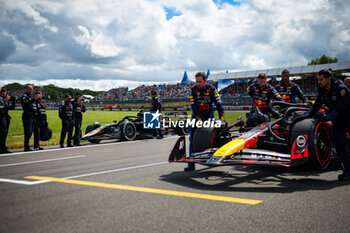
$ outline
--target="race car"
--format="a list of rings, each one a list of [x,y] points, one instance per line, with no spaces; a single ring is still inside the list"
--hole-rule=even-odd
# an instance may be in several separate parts
[[[143,124],[143,112],[141,111],[135,116],[126,116],[121,120],[119,122],[115,121],[113,123],[104,125],[101,126],[99,122],[95,122],[87,126],[85,131],[85,135],[80,140],[87,140],[92,143],[98,143],[104,140],[117,139],[127,141],[131,141],[137,139],[153,138],[156,132],[155,129],[144,129]],[[168,124],[171,126],[176,125],[176,127],[165,127],[161,124],[161,129],[163,134],[171,134],[184,135],[188,134],[188,128],[183,127],[179,127],[178,124]],[[163,114],[161,121],[162,124],[164,119],[166,123],[172,118],[179,118],[178,122],[179,121],[185,121],[187,118],[187,112],[172,112]]]
[[[210,166],[242,164],[255,164],[272,165],[289,167],[307,163],[313,167],[319,169],[325,169],[329,164],[334,153],[333,152],[331,140],[331,122],[321,122],[316,119],[309,118],[305,118],[304,114],[309,108],[309,104],[294,104],[276,101],[270,104],[270,110],[273,116],[277,119],[269,123],[268,117],[264,116],[258,109],[253,107],[252,112],[248,114],[246,123],[240,118],[229,127],[225,121],[223,121],[220,128],[211,127],[207,128],[197,128],[193,137],[193,153],[190,155],[186,155],[185,136],[179,138],[169,156],[169,162],[192,162]]]

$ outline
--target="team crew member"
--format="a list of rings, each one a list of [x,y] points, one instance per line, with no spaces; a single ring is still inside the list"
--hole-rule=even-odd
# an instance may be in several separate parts
[[[73,142],[75,146],[81,146],[80,141],[80,135],[82,120],[82,113],[86,111],[84,100],[80,97],[82,97],[82,94],[78,92],[77,91],[75,99],[72,102],[73,107],[74,111],[75,118],[74,125],[75,129],[73,138],[74,142]]]
[[[268,106],[272,99],[277,99],[275,100],[283,101],[283,100],[278,92],[271,85],[267,83],[267,77],[265,73],[260,73],[257,78],[258,82],[250,85],[247,90],[248,94],[253,98],[253,102],[252,105],[260,109],[263,114],[267,114],[269,116]]]
[[[216,105],[220,119],[224,119],[224,109],[218,92],[215,87],[207,83],[207,79],[204,72],[199,72],[195,75],[196,81],[196,85],[192,88],[190,98],[191,106],[193,111],[192,118],[203,121],[214,118],[214,110],[215,112],[214,104]],[[193,136],[195,132],[196,128],[189,126],[190,139],[189,137],[190,144],[189,149],[189,153],[192,154],[192,144]],[[194,163],[188,163],[188,167],[185,168],[185,171],[192,171],[196,168]]]
[[[350,93],[350,77],[346,77],[344,80],[344,84],[346,85],[349,90]],[[350,137],[350,126],[348,129],[348,134]]]
[[[62,121],[62,125],[60,141],[60,147],[63,148],[64,146],[64,142],[67,132],[68,134],[67,143],[67,147],[74,147],[71,143],[72,139],[72,135],[74,123],[74,111],[73,106],[71,102],[71,97],[69,94],[65,95],[65,99],[59,107],[59,117],[60,117]]]
[[[27,84],[25,89],[25,93],[21,98],[21,103],[23,110],[22,119],[24,130],[24,151],[32,151],[32,149],[30,149],[29,142],[33,132],[35,121],[35,111],[36,105],[35,107],[34,101],[39,97],[35,96],[36,97],[32,98],[33,89],[33,85]]]
[[[350,162],[348,157],[346,153],[346,134],[350,123],[349,119],[350,115],[350,102],[349,104],[350,94],[348,89],[343,82],[337,79],[333,78],[331,72],[328,70],[322,70],[318,72],[317,80],[319,88],[318,89],[318,95],[315,102],[306,115],[307,117],[311,117],[315,116],[321,121],[332,121],[333,131],[333,142],[336,148],[337,157],[342,166],[343,170],[342,174],[338,176],[338,180],[350,180]],[[326,114],[324,113],[317,113],[323,104],[329,109]]]
[[[288,103],[296,103],[296,101],[295,97],[297,97],[303,101],[303,102],[307,100],[306,99],[301,90],[298,84],[294,83],[293,83],[289,81],[290,75],[288,70],[283,70],[281,74],[282,79],[280,84],[279,84],[275,87],[276,91],[280,94],[283,100]]]
[[[160,101],[158,97],[158,93],[154,90],[151,91],[152,102],[152,106],[151,111],[154,112],[158,111],[161,112],[161,105]],[[163,135],[161,129],[156,129],[156,133],[155,133],[158,139],[164,138],[163,137]]]
[[[15,107],[15,98],[13,97],[8,96],[6,92],[6,89],[0,87],[0,154],[7,153],[12,153],[7,149],[6,145],[6,141],[11,118],[8,113],[8,110],[13,110]]]
[[[45,125],[47,122],[47,118],[46,111],[45,107],[41,102],[42,95],[41,92],[36,92],[34,93],[37,98],[34,103],[36,105],[35,107],[36,111],[35,112],[35,116],[34,135],[34,149],[37,150],[44,150],[44,148],[40,147],[40,131],[41,127]]]
[[[346,85],[349,90],[350,90],[350,77],[346,77],[344,80],[344,84]]]

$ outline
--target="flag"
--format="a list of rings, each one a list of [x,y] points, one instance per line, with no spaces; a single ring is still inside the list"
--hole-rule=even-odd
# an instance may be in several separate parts
[[[206,75],[207,78],[207,80],[210,74],[210,71],[209,68]]]
[[[185,70],[183,77],[183,78],[181,82],[183,84],[193,83],[188,77],[187,73]]]

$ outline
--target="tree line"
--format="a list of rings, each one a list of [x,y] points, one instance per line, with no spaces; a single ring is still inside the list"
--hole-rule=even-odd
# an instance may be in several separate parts
[[[58,87],[52,84],[48,84],[50,85],[38,86],[34,86],[34,89],[39,89],[45,93],[42,94],[44,94],[43,98],[45,99],[56,100],[62,100],[67,93],[73,97],[74,95],[75,97],[75,93],[78,92],[82,93],[84,95],[90,95],[95,96],[100,94],[104,91],[93,91],[88,89],[80,90],[82,89],[72,88],[64,88]],[[11,83],[4,86],[5,89],[9,91],[16,90],[23,90],[25,89],[25,85],[18,83],[14,82],[16,83]]]

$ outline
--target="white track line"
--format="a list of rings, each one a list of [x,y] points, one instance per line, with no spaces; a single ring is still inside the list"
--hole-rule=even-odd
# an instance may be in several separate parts
[[[6,164],[0,165],[0,169],[2,167],[7,167],[23,165],[39,163],[41,163],[55,161],[71,159],[82,158],[82,157],[86,157],[86,155],[78,155],[80,156],[75,156],[60,158],[50,159],[34,161],[24,162],[10,164]]]
[[[169,162],[161,162],[149,164],[139,165],[135,166],[122,168],[104,171],[97,172],[84,174],[73,176],[62,178],[63,179],[71,179],[85,177],[90,176],[103,174],[115,172],[124,171],[134,169],[147,167],[165,164]],[[26,181],[20,180],[8,179],[0,178],[0,182],[12,183],[26,185],[33,185],[51,182],[52,181],[44,181],[46,180],[40,181]]]
[[[107,143],[92,145],[85,145],[77,147],[72,147],[66,148],[68,147],[62,148],[57,148],[41,150],[36,151],[20,152],[15,152],[7,154],[4,154],[0,155],[0,157],[3,157],[17,155],[24,155],[36,153],[42,153],[56,151],[67,150],[78,149],[82,149],[92,147],[108,146],[122,144],[134,143],[150,141],[151,140],[159,140],[161,139],[141,139],[139,140],[134,141],[118,142]],[[171,139],[179,136],[169,136],[171,137],[166,137],[162,139],[161,140]]]
[[[26,185],[34,185],[43,183],[47,183],[51,181],[33,181],[35,182],[31,181],[26,181],[20,180],[10,179],[0,178],[0,182],[9,183],[19,184]]]
[[[84,177],[90,176],[103,174],[115,172],[124,171],[134,169],[148,167],[153,166],[160,165],[168,163],[168,161],[164,162],[161,162],[149,164],[140,165],[129,167],[116,169],[104,171],[91,173],[79,175],[69,177],[61,178],[64,179],[72,179]]]

